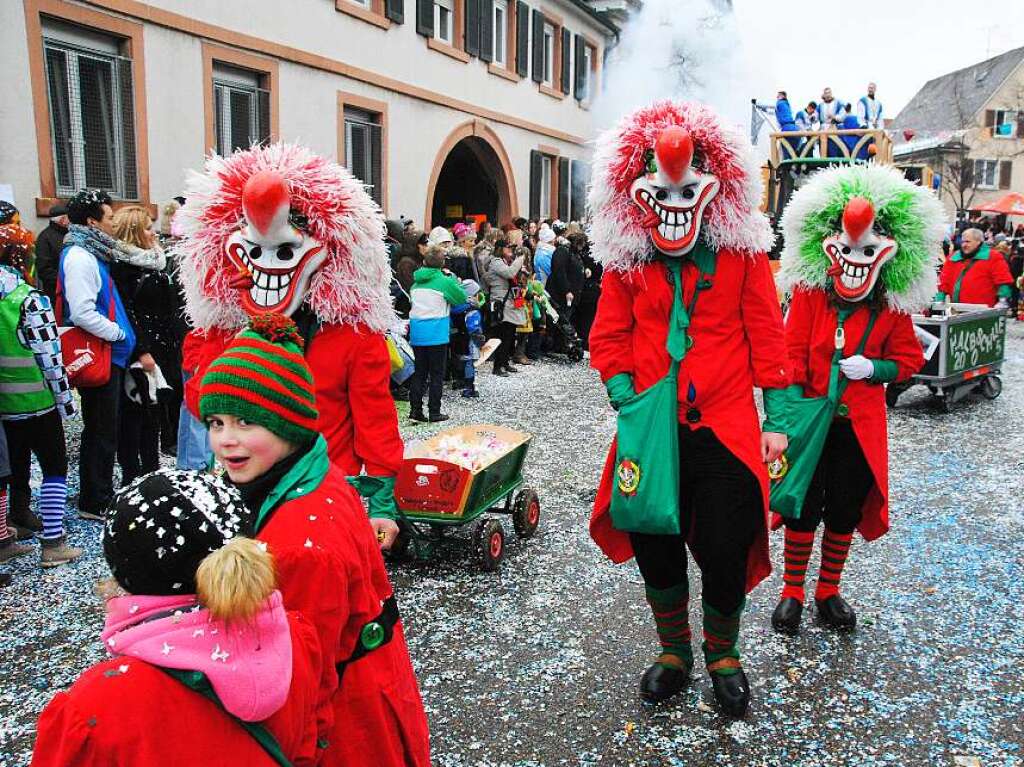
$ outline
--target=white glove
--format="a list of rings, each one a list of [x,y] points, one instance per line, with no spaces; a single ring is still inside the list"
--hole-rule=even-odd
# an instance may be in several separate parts
[[[1009,308],[1009,304],[1008,300],[1004,298],[1000,298],[996,303],[993,308],[998,309],[1005,310]]]
[[[841,371],[846,378],[850,380],[859,380],[866,379],[872,376],[874,372],[873,364],[870,360],[862,355],[857,355],[840,360],[839,364]]]

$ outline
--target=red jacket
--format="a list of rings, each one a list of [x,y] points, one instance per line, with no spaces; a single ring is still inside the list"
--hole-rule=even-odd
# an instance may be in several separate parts
[[[347,325],[324,325],[314,336],[304,353],[314,377],[319,418],[319,431],[326,437],[332,462],[349,475],[359,475],[364,468],[370,476],[396,476],[403,458],[404,446],[399,432],[397,412],[390,391],[390,359],[384,337],[363,328],[358,329]],[[189,408],[198,417],[198,388],[207,368],[223,351],[237,331],[213,329],[206,332],[202,348],[198,354],[198,373],[188,382],[186,395]]]
[[[376,537],[359,496],[336,465],[329,464],[322,440],[284,478],[263,506],[272,512],[261,519],[257,539],[266,542],[274,556],[285,608],[299,611],[315,625],[323,647],[334,648],[334,663],[346,660],[353,651],[363,626],[380,615],[383,601],[393,594]],[[333,696],[333,722],[320,721],[329,745],[320,764],[353,767],[430,767],[429,736],[424,710],[400,623],[391,641],[346,667],[339,690],[334,664],[325,661],[320,696]]]
[[[939,292],[949,296],[953,302],[980,304],[994,306],[999,297],[998,293],[1001,286],[1012,286],[1013,280],[1006,261],[1001,254],[990,249],[989,245],[982,245],[973,258],[965,259],[959,250],[946,260],[941,270],[939,278]]]
[[[803,386],[805,397],[815,397],[827,395],[838,315],[837,310],[823,291],[796,289],[786,321],[786,336],[794,383]],[[888,453],[885,396],[884,386],[864,380],[849,382],[841,400],[847,407],[854,431],[874,478],[874,485],[865,502],[858,530],[866,540],[873,540],[888,531]],[[910,316],[886,308],[879,312],[862,355],[870,359],[882,359],[895,362],[898,370],[896,381],[904,381],[919,371],[925,362]],[[867,325],[869,309],[862,306],[844,322],[846,342],[844,356],[855,355]]]
[[[254,738],[216,704],[158,668],[136,658],[120,656],[99,663],[86,670],[68,690],[57,694],[42,712],[37,725],[37,739],[31,765],[35,767],[221,767],[272,767],[276,764]],[[284,706],[262,724],[274,735],[286,756],[297,766],[316,764],[315,695],[319,673],[320,645],[313,627],[301,615],[288,614],[292,640],[293,672],[289,694]]]
[[[768,473],[761,459],[759,419],[753,396],[753,387],[783,388],[790,384],[781,315],[774,282],[765,254],[751,257],[727,250],[717,253],[710,289],[702,290],[688,332],[693,342],[679,370],[679,403],[691,403],[701,412],[701,421],[690,428],[710,427],[720,441],[749,468],[761,485],[767,515]],[[620,373],[631,373],[637,393],[649,387],[668,374],[670,358],[665,348],[674,292],[666,265],[658,261],[646,264],[631,273],[605,272],[597,313],[589,339],[591,363],[605,381]],[[615,562],[627,561],[633,554],[627,534],[613,529],[609,512],[616,447],[613,441],[605,465],[590,524],[591,535],[606,554]],[[746,583],[750,590],[771,572],[766,523],[756,545],[751,547]],[[684,301],[688,307],[698,279],[698,268],[687,258],[683,265]],[[681,424],[688,404],[680,406]]]

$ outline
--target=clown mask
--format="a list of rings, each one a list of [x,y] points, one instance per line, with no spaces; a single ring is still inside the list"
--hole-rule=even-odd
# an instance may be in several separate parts
[[[877,282],[883,265],[896,255],[898,243],[878,232],[875,226],[875,211],[871,202],[862,197],[853,197],[847,203],[842,216],[842,231],[823,240],[823,248],[831,263],[829,270],[835,292],[842,299],[849,302],[858,302],[870,295]]]
[[[304,300],[313,276],[325,261],[327,255],[322,244],[298,227],[294,221],[288,187],[283,177],[272,171],[260,171],[246,181],[242,195],[242,206],[245,218],[242,227],[230,236],[226,244],[226,256],[239,273],[231,285],[242,292],[241,304],[248,314],[275,312],[291,316]]]
[[[686,130],[678,126],[669,126],[660,133],[653,149],[649,152],[644,174],[633,183],[630,192],[631,198],[645,214],[642,225],[649,230],[652,241],[657,250],[667,256],[680,257],[690,252],[697,243],[704,214],[708,205],[720,190],[720,182],[714,175],[701,170],[699,158],[695,162],[695,148],[692,138]]]

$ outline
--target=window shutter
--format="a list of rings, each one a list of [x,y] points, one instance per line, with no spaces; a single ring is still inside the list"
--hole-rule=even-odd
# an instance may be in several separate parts
[[[260,143],[265,145],[270,143],[271,139],[270,98],[270,94],[268,90],[258,89],[256,93],[257,102],[256,106],[257,124],[257,139]]]
[[[585,50],[586,42],[582,35],[576,34],[575,39],[574,57],[575,59],[575,75],[574,92],[575,98],[579,101],[586,99],[587,73],[585,70]]]
[[[479,0],[465,0],[464,7],[464,49],[466,53],[472,56],[479,56],[480,48],[481,23],[480,14],[480,4]]]
[[[434,33],[434,5],[433,0],[416,0],[417,4],[417,33],[429,37],[433,37]]]
[[[370,129],[370,156],[369,160],[372,184],[372,197],[377,204],[383,206],[382,192],[383,188],[382,165],[382,128],[379,126],[375,126]]]
[[[532,79],[539,83],[543,81],[544,77],[544,28],[545,20],[543,14],[537,10],[532,10]]]
[[[400,24],[404,23],[405,0],[386,0],[385,5],[385,14],[387,18],[396,23]]]
[[[1024,109],[1017,111],[1017,122],[1016,137],[1024,140]]]
[[[557,214],[560,219],[567,220],[570,214],[570,162],[569,158],[559,158],[558,163],[558,209]]]
[[[61,50],[46,48],[46,59],[48,87],[56,181],[58,188],[72,189],[77,186],[74,179],[70,108],[68,84],[68,73],[67,54]]]
[[[1009,189],[1011,185],[1012,167],[1012,161],[1006,160],[999,162],[999,178],[998,185],[1000,189]]]
[[[589,171],[588,165],[584,161],[572,160],[571,165],[570,220],[582,221],[584,217]]]
[[[134,98],[132,60],[125,58],[116,59],[118,79],[120,90],[120,103],[122,115],[121,124],[121,141],[122,151],[121,155],[123,182],[124,198],[130,200],[139,199],[137,176],[135,132]]]
[[[529,73],[529,40],[530,18],[530,9],[528,5],[520,0],[516,5],[516,27],[517,31],[516,48],[516,69],[518,76],[527,77]]]
[[[991,128],[995,126],[995,110],[985,110],[985,127]]]
[[[480,59],[488,63],[493,61],[494,55],[494,5],[493,0],[479,0],[480,10]]]
[[[543,171],[542,166],[542,154],[538,151],[532,150],[530,154],[530,184],[529,215],[531,219],[538,219],[540,215],[540,209],[541,187]]]
[[[570,81],[571,73],[571,62],[572,58],[571,53],[572,36],[570,32],[563,28],[561,32],[561,67],[560,88],[562,93],[569,94],[572,89]]]
[[[975,164],[977,161],[969,159],[964,159],[960,174],[962,181],[962,186],[966,188],[975,186]]]

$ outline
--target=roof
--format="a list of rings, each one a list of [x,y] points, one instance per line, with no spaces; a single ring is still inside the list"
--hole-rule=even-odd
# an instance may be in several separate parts
[[[610,34],[617,37],[620,32],[620,28],[605,15],[594,8],[591,3],[584,0],[568,0],[569,4],[575,6],[604,27],[609,30]]]
[[[1024,59],[1024,46],[984,61],[928,81],[894,119],[891,130],[911,129],[920,134],[933,134],[968,127],[962,122],[971,120],[984,106]],[[958,100],[961,105],[961,111],[954,107]]]

